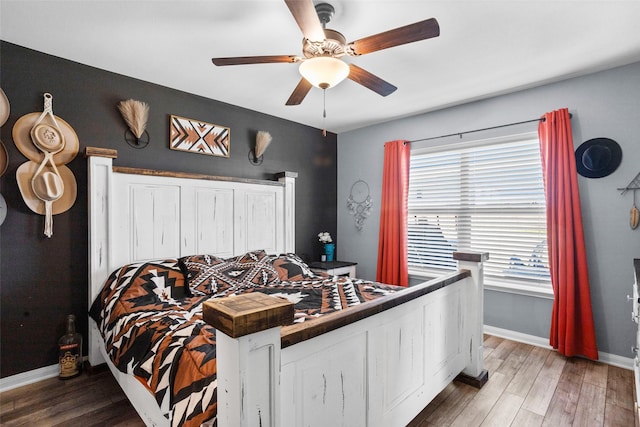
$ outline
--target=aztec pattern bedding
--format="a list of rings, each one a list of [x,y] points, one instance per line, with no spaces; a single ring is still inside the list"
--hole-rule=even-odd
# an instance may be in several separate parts
[[[215,329],[202,320],[202,303],[210,299],[250,292],[259,292],[287,298],[295,304],[295,322],[301,322],[398,291],[402,288],[345,277],[333,277],[313,273],[305,263],[293,253],[270,257],[263,251],[253,251],[242,256],[226,259],[203,255],[130,264],[122,267],[111,274],[100,294],[90,309],[90,315],[96,322],[104,340],[106,350],[111,360],[120,371],[132,374],[154,395],[160,407],[171,413],[173,426],[216,425],[216,362]]]

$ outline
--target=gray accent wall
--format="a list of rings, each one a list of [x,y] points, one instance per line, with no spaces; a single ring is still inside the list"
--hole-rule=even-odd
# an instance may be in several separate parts
[[[626,299],[633,283],[633,257],[640,257],[640,229],[632,230],[629,225],[629,215],[632,204],[632,194],[621,195],[617,188],[626,186],[640,171],[640,62],[630,65],[499,96],[405,118],[345,133],[338,135],[338,197],[337,204],[338,232],[337,247],[338,259],[358,262],[357,271],[359,277],[375,280],[376,270],[384,142],[400,139],[413,140],[467,131],[538,118],[546,112],[568,107],[571,113],[574,144],[576,148],[583,142],[596,137],[608,137],[618,142],[623,149],[623,159],[619,168],[609,176],[598,179],[579,178],[595,326],[599,351],[627,358],[633,357],[630,349],[634,342],[635,326],[631,319],[631,305]],[[552,300],[543,298],[485,290],[485,324],[548,339]],[[345,204],[352,184],[360,178],[369,184],[375,205],[361,232],[357,230]],[[532,123],[423,142],[415,143],[411,147],[422,147],[536,131],[537,123]],[[412,90],[400,84],[398,90]],[[431,84],[427,78],[422,84]]]
[[[275,117],[91,67],[1,41],[0,85],[11,102],[10,118],[0,131],[0,137],[8,151],[9,163],[7,171],[0,180],[0,191],[8,205],[7,217],[0,230],[0,378],[59,363],[57,341],[63,333],[66,314],[76,314],[78,331],[86,338],[88,301],[87,288],[88,264],[87,167],[83,154],[86,147],[116,149],[119,154],[113,165],[140,168],[254,179],[273,179],[274,174],[283,171],[299,172],[296,181],[296,252],[307,260],[319,260],[321,248],[316,236],[322,229],[336,235],[336,134],[330,133],[323,137],[320,130]],[[54,234],[50,240],[43,236],[43,216],[31,212],[21,197],[15,177],[16,169],[27,160],[17,149],[12,136],[13,125],[24,114],[42,111],[44,91],[53,94],[53,112],[73,127],[79,139],[80,152],[68,166],[75,175],[78,188],[76,203],[66,212],[53,217]],[[169,121],[172,114],[229,127],[231,131],[230,158],[217,157],[169,150]],[[148,127],[151,143],[144,149],[131,148],[124,139],[126,126],[116,107],[118,102],[130,98],[147,102],[150,107]],[[260,165],[250,164],[248,156],[259,130],[269,131],[274,138]],[[225,84],[212,78],[211,85]],[[282,100],[273,102],[286,102],[286,91]]]

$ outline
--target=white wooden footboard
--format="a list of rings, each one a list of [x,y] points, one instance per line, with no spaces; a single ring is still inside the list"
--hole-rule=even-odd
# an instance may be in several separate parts
[[[238,426],[350,426],[405,426],[449,383],[461,373],[471,377],[473,382],[482,385],[487,379],[482,363],[482,261],[486,259],[486,254],[457,253],[460,272],[422,284],[405,291],[419,296],[390,303],[398,295],[379,299],[375,315],[363,310],[355,316],[362,318],[350,324],[343,314],[328,323],[322,317],[318,322],[284,327],[279,335],[274,328],[234,338],[227,335],[217,341],[219,355],[231,354],[238,355],[238,348],[244,348],[250,356],[234,358],[233,363],[219,363],[218,368],[219,427]],[[222,384],[234,384],[228,388]]]

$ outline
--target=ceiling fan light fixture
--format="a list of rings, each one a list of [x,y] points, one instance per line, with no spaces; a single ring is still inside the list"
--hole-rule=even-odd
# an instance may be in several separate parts
[[[326,89],[335,86],[348,77],[350,69],[348,65],[343,61],[337,58],[326,56],[319,56],[304,60],[299,67],[300,74],[310,83],[314,86],[319,88]]]

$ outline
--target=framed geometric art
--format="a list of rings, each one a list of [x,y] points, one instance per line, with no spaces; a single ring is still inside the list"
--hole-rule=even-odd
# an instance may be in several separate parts
[[[230,129],[226,127],[221,126],[183,117],[171,115],[170,126],[170,149],[215,156],[229,157],[230,151]]]

